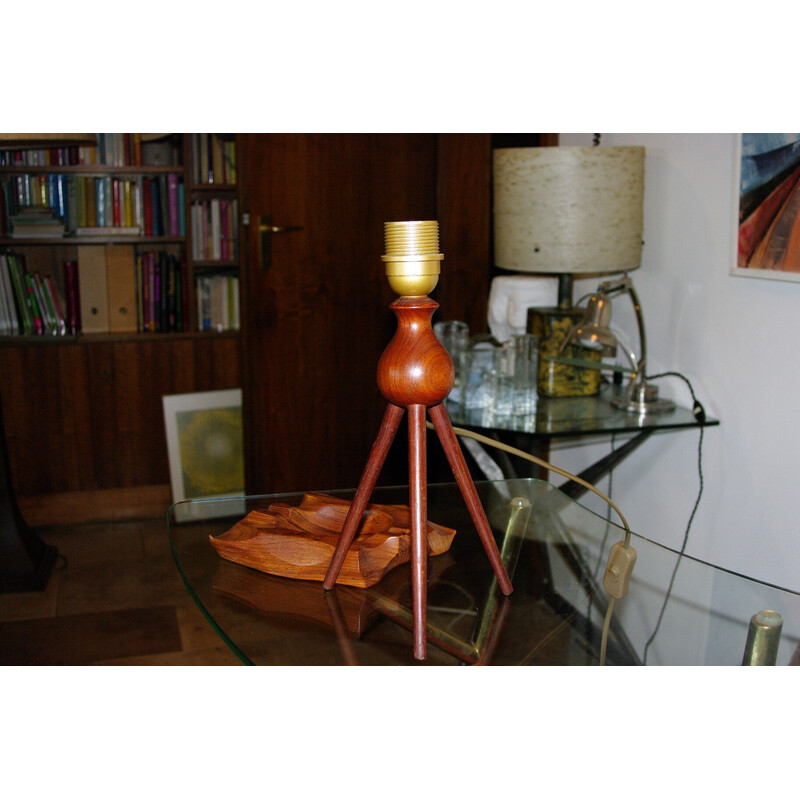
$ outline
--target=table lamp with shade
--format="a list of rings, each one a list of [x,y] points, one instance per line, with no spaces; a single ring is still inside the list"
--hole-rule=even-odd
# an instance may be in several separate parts
[[[514,272],[558,277],[558,298],[556,307],[528,309],[528,332],[539,337],[539,366],[537,389],[540,395],[558,397],[596,394],[600,387],[600,371],[553,360],[567,336],[583,317],[586,309],[573,307],[573,279],[628,272],[641,265],[644,185],[644,147],[633,146],[557,147],[498,148],[493,153],[495,266]],[[584,360],[600,360],[600,353],[570,344],[562,355]]]

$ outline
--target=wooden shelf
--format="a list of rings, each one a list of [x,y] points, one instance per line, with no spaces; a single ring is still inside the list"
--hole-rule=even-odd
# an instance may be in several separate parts
[[[156,245],[184,243],[186,237],[162,236],[111,235],[107,236],[94,235],[88,236],[38,237],[14,238],[0,238],[0,247],[23,247],[43,245],[48,246],[73,245],[143,244]]]
[[[154,175],[174,173],[183,173],[185,168],[181,165],[165,166],[134,165],[116,166],[98,164],[87,164],[83,165],[29,166],[0,166],[0,174],[18,175],[31,174],[64,174],[92,176],[127,175]]]
[[[31,346],[65,346],[79,344],[116,343],[129,342],[166,342],[184,339],[216,339],[235,338],[240,336],[240,330],[230,330],[218,331],[210,330],[208,331],[189,331],[156,333],[152,332],[132,333],[100,333],[57,336],[53,335],[29,336],[0,336],[0,347]]]

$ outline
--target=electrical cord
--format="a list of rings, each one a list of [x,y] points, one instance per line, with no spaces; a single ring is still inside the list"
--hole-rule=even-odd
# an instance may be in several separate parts
[[[702,452],[704,429],[702,425],[705,421],[705,410],[699,402],[689,379],[677,372],[671,371],[648,377],[648,379],[656,379],[664,377],[678,377],[685,382],[691,394],[693,401],[693,414],[700,424],[698,448],[698,462],[699,490],[685,530],[683,541],[655,627],[645,646],[643,656],[643,665],[646,665],[648,651],[658,632],[671,594],[678,569],[683,557],[688,541],[690,531],[703,493],[704,485],[702,466]]]

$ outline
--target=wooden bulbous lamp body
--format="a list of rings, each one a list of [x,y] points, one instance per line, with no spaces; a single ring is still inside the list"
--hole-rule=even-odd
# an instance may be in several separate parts
[[[451,391],[454,383],[454,367],[450,356],[433,331],[431,319],[439,304],[427,297],[401,297],[390,305],[397,317],[398,326],[394,336],[384,351],[378,363],[377,382],[382,395],[392,404],[405,408],[414,405],[432,406],[441,403]]]

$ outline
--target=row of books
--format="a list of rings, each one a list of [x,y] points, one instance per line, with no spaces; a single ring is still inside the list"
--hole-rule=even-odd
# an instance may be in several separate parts
[[[77,248],[77,260],[64,262],[62,276],[43,275],[29,267],[24,254],[10,252],[0,255],[0,336],[60,336],[82,333],[109,333],[182,332],[190,329],[187,267],[185,258],[160,250],[137,252],[133,245],[82,245]],[[197,329],[203,331],[240,330],[239,281],[236,275],[213,274],[196,277]]]
[[[198,329],[204,331],[217,331],[240,330],[239,279],[234,275],[199,276],[196,280],[196,290]]]
[[[191,135],[192,147],[190,180],[194,184],[237,184],[237,157],[235,140],[230,136],[215,134],[206,134],[196,133]]]
[[[69,146],[35,149],[0,150],[0,167],[39,167],[62,166],[76,166],[94,164],[96,147],[90,146]]]
[[[89,145],[81,145],[58,147],[4,150],[0,152],[0,166],[27,167],[76,166],[89,165],[111,166],[113,167],[151,165],[167,161],[169,165],[179,165],[178,147],[167,140],[145,141],[141,133],[97,133],[97,146]],[[157,147],[160,151],[154,156],[147,151]],[[166,156],[162,155],[165,147],[168,152]]]
[[[234,261],[238,256],[238,205],[236,199],[213,198],[209,200],[194,201],[191,206],[192,238],[192,255],[196,261]]]
[[[108,176],[97,177],[60,174],[22,174],[3,180],[0,195],[0,235],[16,238],[57,236],[72,233],[78,235],[115,234],[182,237],[186,231],[185,208],[185,191],[182,178],[177,172],[153,176],[140,176],[130,179]],[[43,209],[53,213],[48,222],[61,221],[60,232],[51,226],[43,229]]]
[[[78,247],[77,273],[81,315],[81,328],[84,333],[160,333],[181,332],[189,329],[187,267],[185,259],[163,250],[147,250],[139,252],[134,245],[87,246]]]
[[[51,275],[41,276],[38,272],[32,273],[26,269],[24,257],[10,253],[0,255],[0,335],[8,336],[21,335],[64,335],[69,332],[68,327],[69,312],[62,294],[58,290]]]

